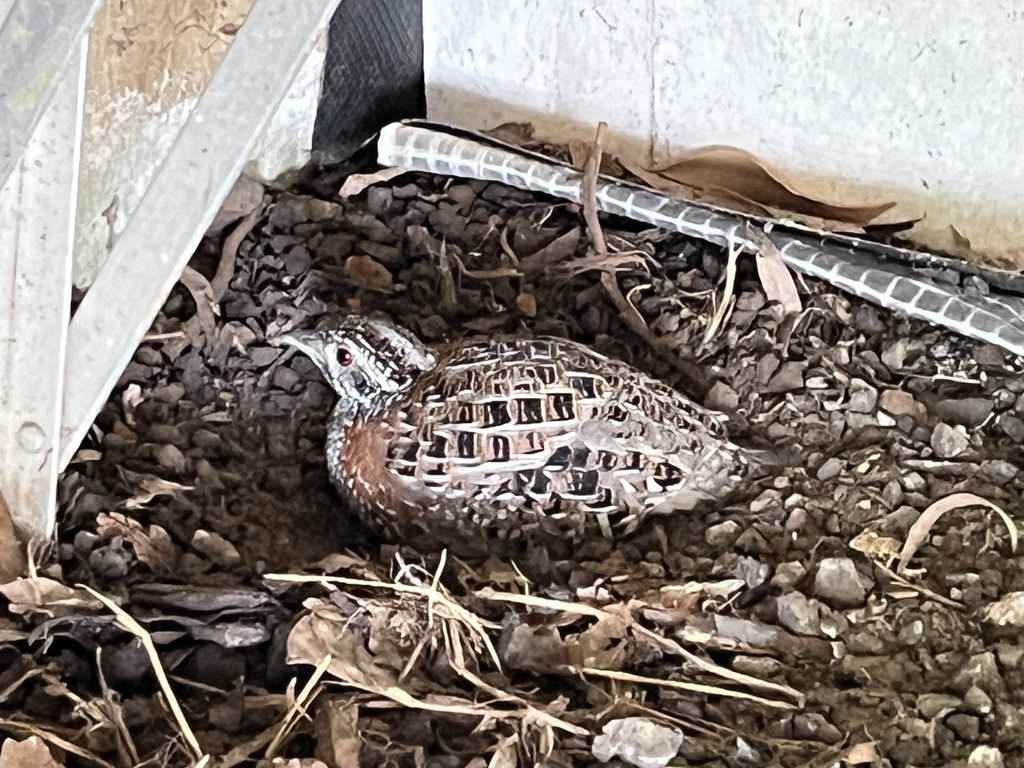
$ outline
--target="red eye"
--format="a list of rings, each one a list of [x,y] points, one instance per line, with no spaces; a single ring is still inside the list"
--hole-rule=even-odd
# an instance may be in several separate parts
[[[337,361],[341,366],[346,367],[352,364],[354,360],[354,358],[350,350],[345,347],[339,347],[337,351]]]

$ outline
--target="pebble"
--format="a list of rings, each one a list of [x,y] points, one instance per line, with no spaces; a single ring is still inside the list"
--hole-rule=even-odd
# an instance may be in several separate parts
[[[999,422],[999,428],[1016,443],[1020,443],[1024,442],[1024,420],[1012,415],[1005,414],[1000,417]]]
[[[183,474],[187,467],[187,461],[181,450],[176,446],[172,444],[165,444],[157,447],[154,451],[154,457],[160,465],[179,474]]]
[[[802,562],[798,561],[789,561],[778,565],[774,575],[771,580],[771,585],[784,590],[790,589],[806,576],[806,569]]]
[[[190,546],[220,566],[230,566],[239,562],[241,557],[237,549],[228,541],[217,533],[201,530],[197,530],[193,536]]]
[[[850,558],[831,557],[822,559],[819,563],[814,586],[815,594],[829,604],[841,608],[848,608],[862,605],[866,597],[867,593],[854,563]]]
[[[792,591],[777,597],[777,610],[779,622],[793,633],[805,636],[820,636],[820,607],[817,601],[810,600],[800,592]]]
[[[934,429],[930,441],[930,445],[937,456],[942,459],[948,459],[956,457],[966,449],[969,443],[968,437],[963,431],[944,422],[939,422]]]
[[[705,406],[709,409],[726,412],[733,412],[739,407],[739,397],[735,390],[723,382],[719,381],[714,384],[705,399]]]
[[[917,472],[912,472],[903,476],[902,481],[903,489],[908,492],[915,493],[922,492],[926,486],[926,482],[923,476]]]
[[[729,549],[734,545],[739,536],[742,532],[742,528],[739,523],[733,520],[728,520],[712,526],[707,529],[705,533],[705,540],[707,544],[717,551]]]
[[[994,408],[994,403],[991,399],[976,397],[957,399],[948,399],[939,401],[934,405],[933,410],[937,417],[946,423],[963,425],[968,428],[975,428],[982,425],[992,413]]]
[[[980,688],[976,686],[972,686],[964,695],[963,706],[964,711],[973,714],[982,716],[991,713],[993,703],[991,697]]]
[[[818,469],[816,475],[819,480],[826,481],[837,477],[846,466],[846,462],[834,457],[824,462]]]
[[[945,724],[952,730],[960,740],[968,743],[977,741],[980,734],[980,723],[978,718],[967,714],[957,713],[950,716],[945,720]]]
[[[897,417],[904,416],[914,416],[917,404],[912,394],[902,390],[889,389],[882,392],[879,399],[879,404],[882,409],[892,415]]]
[[[798,714],[794,719],[794,736],[799,739],[811,740],[828,744],[836,744],[843,740],[843,733],[834,725],[830,723],[819,713]]]
[[[907,347],[905,341],[898,340],[884,350],[881,355],[881,360],[888,368],[896,370],[903,368],[906,360]]]
[[[855,413],[870,413],[875,409],[878,399],[878,391],[865,381],[858,379],[854,379],[850,382],[849,391],[849,398],[848,409]]]
[[[1005,768],[1005,764],[1002,753],[997,747],[989,746],[977,746],[970,754],[967,762],[968,768]]]
[[[791,361],[783,364],[775,375],[769,381],[766,388],[766,393],[781,393],[801,389],[803,385],[803,374],[807,363],[803,361]]]
[[[953,695],[941,693],[925,693],[918,696],[916,703],[917,708],[923,717],[930,720],[943,714],[958,709],[961,703],[961,699]]]
[[[992,482],[998,485],[1002,485],[1009,482],[1018,474],[1019,470],[1017,466],[1005,460],[997,459],[982,462],[981,469],[982,474]]]

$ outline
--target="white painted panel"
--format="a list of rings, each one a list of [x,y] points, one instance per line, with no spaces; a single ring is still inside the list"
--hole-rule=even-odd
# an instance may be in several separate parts
[[[977,250],[1024,264],[1024,156],[1019,143],[1024,109],[1024,8],[1014,0],[985,0],[937,5],[926,0],[836,2],[736,0],[569,0],[552,4],[538,0],[424,0],[424,26],[428,111],[431,118],[482,129],[510,119],[534,121],[540,135],[556,139],[584,137],[603,118],[619,135],[613,147],[639,158],[650,147],[656,161],[667,161],[683,150],[710,143],[736,144],[772,162],[810,194],[839,202],[896,201],[899,205],[882,220],[927,216],[912,232],[920,243],[940,248],[952,245],[951,224],[968,237]]]
[[[87,37],[79,42],[53,96],[0,194],[0,490],[11,512],[18,534],[24,539],[51,535],[55,518],[57,466],[65,345],[70,310],[73,228],[77,191]]]
[[[592,140],[598,122],[611,116],[609,146],[618,149],[625,140],[635,155],[646,156],[649,152],[651,124],[651,40],[654,8],[651,0],[623,0],[619,2],[586,2],[575,0],[553,3],[542,0],[424,0],[424,63],[429,115],[442,119],[451,119],[474,128],[487,128],[513,120],[532,120],[540,133]],[[644,40],[642,46],[623,44],[623,34]]]

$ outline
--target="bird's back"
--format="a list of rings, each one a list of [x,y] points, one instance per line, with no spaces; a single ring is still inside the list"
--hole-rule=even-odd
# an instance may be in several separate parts
[[[363,508],[379,508],[378,516],[421,517],[426,526],[529,532],[533,527],[564,535],[592,525],[606,533],[631,529],[648,512],[683,510],[730,493],[741,483],[747,466],[741,450],[728,441],[720,417],[694,404],[673,389],[623,364],[567,340],[502,338],[463,343],[442,354],[436,367],[422,375],[409,392],[376,419],[349,428],[346,456],[341,462],[349,495]]]

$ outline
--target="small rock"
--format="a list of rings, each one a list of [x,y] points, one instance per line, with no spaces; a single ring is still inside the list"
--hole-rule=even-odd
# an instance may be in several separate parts
[[[983,614],[984,620],[1002,626],[1024,627],[1024,592],[1018,591],[1005,594],[1000,600],[985,607]]]
[[[831,605],[841,608],[847,608],[862,605],[867,593],[854,563],[850,558],[831,557],[821,559],[815,578],[815,594]]]
[[[824,462],[818,469],[816,475],[819,480],[826,481],[837,477],[845,467],[846,463],[839,459],[833,457]]]
[[[971,686],[965,694],[963,702],[963,710],[968,713],[981,716],[991,713],[992,709],[992,698],[980,688],[976,686]]]
[[[1005,414],[1000,417],[998,424],[1001,430],[1015,442],[1020,443],[1024,442],[1024,420],[1012,415]]]
[[[800,592],[792,591],[777,598],[776,602],[779,622],[788,629],[796,634],[807,636],[820,636],[820,608],[816,601],[812,601]]]
[[[961,713],[950,715],[945,721],[945,723],[961,741],[969,743],[977,741],[980,734],[980,723],[978,718],[973,716]]]
[[[594,738],[591,749],[593,756],[604,763],[618,756],[626,763],[642,768],[662,768],[670,763],[676,756],[683,742],[683,734],[677,728],[664,725],[644,717],[627,717],[608,722],[602,729],[602,733]]]
[[[221,566],[232,566],[240,561],[241,557],[234,545],[216,533],[197,529],[190,544],[194,549]]]
[[[980,345],[975,349],[974,356],[975,361],[980,365],[1001,368],[1005,365],[1005,359],[1003,350],[994,345],[985,343]]]
[[[358,287],[377,292],[389,292],[392,288],[392,276],[389,270],[369,256],[355,255],[345,260],[345,272],[348,278]]]
[[[879,333],[885,330],[885,325],[882,323],[879,312],[872,306],[865,304],[861,304],[857,309],[854,316],[854,323],[857,329],[866,333]]]
[[[905,624],[899,631],[897,638],[900,643],[905,646],[912,646],[917,644],[924,638],[924,623],[919,619],[913,619]]]
[[[890,509],[894,509],[900,506],[903,502],[903,491],[898,480],[890,480],[883,489],[882,494],[883,500]]]
[[[708,528],[705,533],[705,539],[708,545],[717,551],[730,549],[735,543],[739,536],[742,532],[742,528],[739,523],[733,520],[728,520]]]
[[[368,209],[374,216],[381,217],[387,214],[394,197],[392,188],[385,186],[371,186],[367,191],[367,196],[366,200]]]
[[[301,383],[301,376],[289,367],[281,366],[275,370],[271,380],[273,385],[287,392],[295,391]]]
[[[1003,643],[996,645],[996,652],[998,660],[1001,666],[1006,669],[1015,669],[1020,666],[1022,658],[1024,660],[1024,647]],[[76,550],[78,547],[78,537],[76,534],[75,544]]]
[[[926,482],[923,476],[917,472],[912,472],[902,477],[902,484],[905,491],[912,493],[920,493],[926,488]]]
[[[991,399],[976,397],[942,400],[936,403],[933,409],[937,417],[946,423],[963,425],[968,428],[974,428],[982,425],[992,413],[994,408],[994,403]]]
[[[798,714],[794,719],[794,736],[799,739],[810,740],[831,744],[836,744],[843,739],[843,734],[838,728],[830,723],[819,713]]]
[[[890,414],[897,417],[904,416],[913,416],[916,411],[916,402],[912,394],[902,390],[889,389],[882,392],[879,399],[879,404],[882,409]]]
[[[944,459],[954,458],[965,450],[969,443],[968,437],[961,428],[955,428],[944,422],[939,422],[934,429],[931,437],[930,444],[937,457]]]
[[[782,505],[782,495],[777,489],[766,489],[755,499],[750,503],[750,510],[751,514],[760,514],[771,509]]]
[[[981,469],[982,474],[989,480],[997,485],[1003,485],[1011,481],[1017,474],[1019,470],[1017,466],[1007,461],[1000,459],[995,460],[989,460],[982,462]]]
[[[739,405],[739,397],[735,390],[723,382],[720,381],[715,383],[705,398],[705,404],[707,408],[718,411],[731,412],[735,411]]]
[[[967,762],[968,768],[1005,768],[1005,763],[1001,752],[997,747],[989,746],[978,746],[970,754]]]
[[[855,413],[870,413],[874,410],[878,400],[878,393],[876,389],[866,382],[860,379],[854,379],[850,382],[849,391],[849,398],[848,409]]]
[[[154,457],[161,466],[172,470],[180,475],[186,471],[187,465],[187,460],[179,448],[172,444],[165,444],[157,447],[154,451]]]
[[[955,710],[960,706],[961,700],[957,697],[952,695],[940,693],[926,693],[918,696],[916,704],[918,710],[923,717],[929,720]]]
[[[473,188],[467,184],[457,184],[450,187],[447,194],[450,200],[454,203],[457,210],[462,214],[466,214],[477,196]]]
[[[881,355],[881,359],[884,365],[893,370],[898,370],[903,368],[905,363],[907,351],[907,345],[902,339],[894,343],[884,350]]]
[[[103,546],[95,549],[89,554],[88,561],[91,568],[102,578],[110,580],[116,580],[121,579],[127,575],[129,568],[129,555],[125,550],[111,546]]]
[[[804,385],[803,374],[807,363],[803,361],[791,361],[783,364],[767,384],[766,393],[778,393],[802,389]]]
[[[778,565],[775,573],[771,581],[771,585],[784,590],[789,590],[802,580],[806,575],[806,567],[799,561],[789,561]]]

